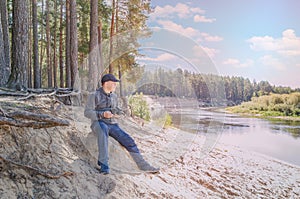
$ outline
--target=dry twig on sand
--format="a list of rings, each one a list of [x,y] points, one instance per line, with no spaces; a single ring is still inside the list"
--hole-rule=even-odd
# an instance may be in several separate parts
[[[20,167],[24,169],[29,170],[45,177],[51,179],[59,179],[61,177],[65,177],[74,175],[74,173],[73,172],[69,172],[67,171],[57,175],[49,174],[49,172],[41,171],[40,169],[32,167],[33,166],[26,165],[10,160],[6,158],[1,155],[0,156],[0,160],[4,161],[6,163],[11,164],[15,166]]]

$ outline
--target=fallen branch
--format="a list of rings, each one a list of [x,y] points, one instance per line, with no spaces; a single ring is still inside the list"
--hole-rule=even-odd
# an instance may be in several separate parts
[[[37,121],[53,123],[56,124],[69,125],[69,122],[67,121],[68,120],[58,119],[49,115],[43,114],[38,114],[30,112],[24,111],[14,111],[16,112],[8,113],[7,113],[9,117],[19,118],[33,120]]]
[[[12,164],[16,166],[21,167],[34,172],[47,178],[54,179],[59,179],[61,177],[65,177],[74,175],[74,173],[72,172],[64,172],[58,175],[49,174],[48,172],[42,171],[41,170],[28,165],[26,165],[19,163],[16,162],[3,157],[4,156],[0,155],[0,160],[2,160],[7,163]]]
[[[6,116],[1,116],[0,114],[0,125],[7,125],[19,127],[23,127],[42,128],[47,128],[57,126],[67,126],[70,124],[69,121],[63,119],[59,119],[45,114],[38,114],[30,112],[24,111],[14,111],[16,112],[6,113]],[[30,122],[27,122],[23,120],[17,120],[16,118],[31,120]]]
[[[63,97],[76,96],[80,94],[80,92],[76,91],[72,91],[67,93],[61,94],[55,94],[56,97]]]

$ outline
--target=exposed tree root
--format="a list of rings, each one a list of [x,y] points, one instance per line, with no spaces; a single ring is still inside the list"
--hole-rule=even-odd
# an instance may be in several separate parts
[[[78,102],[80,101],[80,92],[75,91],[72,89],[67,89],[63,88],[57,89],[28,89],[25,91],[18,91],[0,87],[0,95],[2,99],[0,102],[0,125],[6,125],[18,127],[46,128],[57,126],[67,126],[70,124],[68,120],[58,118],[57,112],[61,109],[63,105],[68,104],[72,104],[73,99]],[[43,98],[47,98],[50,99],[45,102]],[[43,105],[50,105],[49,108]],[[13,97],[17,97],[17,99],[13,99]],[[43,99],[40,102],[39,99]]]
[[[2,117],[0,114],[0,125],[7,125],[19,127],[23,127],[42,128],[47,128],[57,126],[67,126],[70,124],[69,121],[63,119],[59,119],[49,115],[43,114],[38,114],[30,112],[24,111],[13,111],[15,112],[5,113]]]
[[[69,105],[72,104],[72,100],[69,98],[78,98],[76,103],[80,102],[80,98],[81,92],[78,90],[76,90],[68,88],[64,88],[44,89],[28,89],[21,91],[19,91],[2,87],[0,87],[0,96],[8,96],[19,97],[18,100],[27,100],[31,98],[40,97],[55,97],[59,100],[60,100],[64,103]]]

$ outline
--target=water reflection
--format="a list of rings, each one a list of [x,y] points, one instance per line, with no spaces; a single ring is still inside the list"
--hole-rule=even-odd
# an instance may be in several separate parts
[[[274,130],[275,133],[288,133],[293,137],[296,139],[300,138],[300,122],[296,121],[282,121],[273,119],[269,122],[274,126],[270,127]]]
[[[214,112],[200,109],[186,109],[181,112],[170,112],[171,116],[174,118],[175,126],[192,133],[217,133],[222,134],[218,140],[218,142],[225,144],[241,147],[250,150],[268,155],[273,157],[293,164],[300,165],[300,160],[298,152],[300,151],[300,122],[274,120],[270,121],[262,119],[241,117],[233,114],[226,114],[225,118],[223,113]]]

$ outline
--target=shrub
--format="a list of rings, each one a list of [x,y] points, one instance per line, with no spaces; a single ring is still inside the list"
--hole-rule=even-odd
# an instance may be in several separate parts
[[[283,102],[283,100],[279,94],[272,94],[270,97],[270,104],[274,105],[278,104],[282,104]]]
[[[298,108],[297,108],[293,110],[293,115],[296,116],[300,116],[300,109]]]
[[[138,94],[130,96],[128,101],[131,108],[132,114],[143,119],[147,121],[150,121],[150,114],[149,107],[146,101],[144,98],[142,93]]]
[[[300,102],[300,93],[293,93],[289,95],[287,99],[287,104],[291,105],[295,105],[295,106],[299,104]]]
[[[167,113],[165,116],[165,122],[164,126],[171,126],[172,124],[172,116],[171,115]]]
[[[284,116],[284,113],[276,111],[265,111],[267,112],[263,112],[262,115],[265,116]]]
[[[260,113],[266,116],[276,116],[280,115],[291,116],[300,116],[300,92],[295,92],[297,93],[285,94],[272,94],[267,96],[253,97],[250,102],[245,102],[240,105],[241,106],[232,107],[231,111],[242,113],[248,112],[253,113]]]

